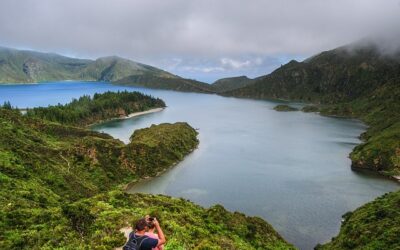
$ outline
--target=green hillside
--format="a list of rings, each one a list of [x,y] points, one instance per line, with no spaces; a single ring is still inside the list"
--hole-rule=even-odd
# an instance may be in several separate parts
[[[120,85],[135,86],[140,86],[150,88],[168,89],[173,90],[185,92],[215,93],[212,86],[206,83],[203,83],[195,80],[182,78],[171,78],[161,77],[150,74],[143,74],[141,75],[134,75],[123,78],[119,80],[115,81],[115,83]]]
[[[162,78],[177,78],[177,77],[165,71],[146,65],[115,56],[105,57],[97,59],[89,64],[84,68],[82,70],[79,77],[82,79],[92,79],[98,81],[103,81],[112,82],[131,76],[135,75],[136,76],[141,75],[148,74]]]
[[[339,235],[331,240],[333,241],[325,245],[318,245],[317,250],[327,249],[325,250],[338,249],[399,249],[400,245],[400,192],[395,192],[393,193],[385,194],[374,201],[362,206],[354,211],[348,213],[343,216],[343,223]]]
[[[239,89],[223,93],[224,95],[248,98],[267,99],[283,99],[307,102],[312,104],[303,108],[303,112],[319,112],[324,115],[329,115],[359,118],[369,125],[368,129],[362,136],[364,143],[355,147],[350,155],[353,170],[371,170],[387,176],[400,176],[400,54],[384,55],[380,53],[378,48],[372,45],[364,44],[355,44],[320,53],[302,62],[291,61],[268,75],[258,78],[254,83]],[[398,249],[400,245],[400,236],[399,217],[400,205],[399,201],[400,190],[383,196],[371,202],[344,216],[345,220],[337,237],[333,238],[331,242],[322,246],[318,245],[318,249]]]
[[[228,95],[234,95],[239,97],[260,98],[278,98],[282,99],[307,101],[315,103],[333,104],[350,101],[367,95],[371,93],[379,87],[387,84],[389,80],[399,77],[400,69],[400,55],[385,56],[379,53],[378,49],[372,45],[354,45],[339,48],[321,53],[310,58],[302,62],[298,62],[293,60],[287,64],[282,66],[270,74],[259,78],[252,84],[243,88],[225,93]]]
[[[319,111],[326,115],[335,115],[360,118],[370,126],[368,130],[362,137],[366,142],[355,148],[351,155],[353,169],[367,169],[391,176],[400,175],[400,58],[400,54],[388,55],[382,55],[374,45],[354,44],[349,46],[339,48],[321,53],[302,62],[291,61],[268,75],[261,77],[252,84],[236,90],[226,92],[222,95],[250,98],[265,99],[274,98],[301,101],[317,104],[318,108],[313,107],[312,111]]]
[[[111,92],[107,92],[100,94],[95,93],[93,97],[87,96],[83,96],[78,99],[75,99],[69,104],[44,107],[39,107],[27,110],[27,116],[39,118],[68,125],[80,126],[84,126],[111,119],[125,117],[132,113],[144,111],[154,108],[161,108],[165,107],[165,103],[160,99],[156,98],[137,92],[131,92],[123,91],[118,93]]]
[[[202,92],[212,92],[210,85],[205,83],[183,78],[157,68],[115,56],[101,58],[94,60],[79,59],[66,57],[55,54],[30,51],[18,50],[0,47],[0,83],[32,83],[44,81],[78,80],[89,81],[103,81],[115,83],[123,83],[124,85],[141,86],[181,91]]]
[[[172,166],[198,146],[197,132],[186,123],[154,125],[148,128],[135,131],[127,145],[108,135],[77,127],[66,126],[61,124],[23,115],[17,110],[1,108],[0,113],[0,211],[0,249],[112,249],[123,244],[126,238],[118,230],[146,214],[153,214],[159,218],[168,238],[166,249],[285,249],[292,248],[266,222],[258,218],[247,217],[239,213],[229,213],[219,205],[206,209],[185,200],[167,197],[140,194],[130,195],[123,192],[121,188],[131,181],[137,181],[148,176],[152,176]]]
[[[239,76],[237,77],[232,77],[220,79],[216,81],[211,85],[216,92],[220,93],[237,89],[244,87],[252,83],[255,79],[250,79],[246,76]]]
[[[81,70],[87,66],[92,61],[65,57],[54,54],[29,51],[23,51],[5,48],[0,47],[0,83],[24,83],[44,81],[77,79],[77,76]],[[87,80],[94,80],[88,78]]]

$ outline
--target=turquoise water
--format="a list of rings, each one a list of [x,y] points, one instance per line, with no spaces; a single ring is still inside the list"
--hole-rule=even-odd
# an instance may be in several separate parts
[[[275,102],[237,99],[211,95],[121,87],[103,83],[95,83],[61,82],[18,86],[14,85],[0,86],[0,102],[7,100],[19,107],[46,106],[50,104],[64,103],[84,94],[125,89],[138,90],[164,99],[169,106],[163,111],[125,120],[107,122],[92,128],[105,132],[126,142],[134,130],[163,122],[186,121],[199,130],[200,146],[182,162],[163,175],[152,180],[141,183],[129,191],[137,192],[159,193],[187,198],[206,207],[218,203],[224,205],[227,209],[261,217],[265,219],[290,242],[302,249],[311,249],[318,243],[325,242],[338,233],[342,214],[372,200],[383,193],[399,189],[399,185],[391,181],[371,175],[363,174],[351,171],[348,156],[354,146],[359,143],[358,136],[366,129],[364,125],[355,120],[323,117],[316,114],[297,112],[277,112],[273,110]]]

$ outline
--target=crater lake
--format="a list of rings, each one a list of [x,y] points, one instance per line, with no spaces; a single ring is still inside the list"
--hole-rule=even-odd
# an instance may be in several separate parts
[[[292,112],[278,112],[273,109],[279,102],[229,98],[208,94],[187,93],[120,86],[99,82],[57,82],[47,83],[0,86],[0,102],[10,101],[12,105],[21,108],[33,107],[68,102],[83,95],[90,95],[107,91],[129,90],[143,92],[163,99],[168,107],[162,111],[122,120],[115,120],[92,126],[93,130],[107,133],[127,143],[134,130],[159,123],[185,121],[198,130],[200,143],[198,148],[175,167],[158,177],[140,183],[130,188],[128,192],[158,193],[185,198],[206,207],[217,203],[232,211],[237,211],[261,217],[266,220],[287,240],[301,249],[312,249],[316,244],[325,242],[338,233],[343,214],[360,206],[382,194],[399,189],[399,185],[392,181],[373,175],[351,171],[348,155],[354,146],[360,143],[359,136],[367,128],[357,120],[324,117],[314,113]],[[296,107],[302,104],[291,103]]]

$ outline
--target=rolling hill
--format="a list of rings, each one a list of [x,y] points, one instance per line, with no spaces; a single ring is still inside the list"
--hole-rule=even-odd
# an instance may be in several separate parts
[[[251,84],[254,80],[255,79],[251,79],[246,76],[237,76],[239,77],[235,77],[223,78],[216,81],[211,85],[216,92],[219,93],[241,88]]]
[[[103,81],[127,85],[176,90],[182,91],[205,92],[213,92],[209,84],[182,78],[157,68],[115,56],[104,57],[94,60],[71,58],[51,53],[44,53],[32,51],[11,49],[0,47],[0,83],[32,83],[46,81],[79,80],[88,81]]]

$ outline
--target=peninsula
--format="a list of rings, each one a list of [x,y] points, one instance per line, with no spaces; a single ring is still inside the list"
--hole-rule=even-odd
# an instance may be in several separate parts
[[[231,213],[219,205],[205,209],[186,200],[158,195],[128,194],[123,191],[123,187],[130,182],[153,176],[180,161],[198,145],[197,132],[186,123],[162,124],[135,131],[127,145],[109,135],[91,131],[84,127],[87,123],[120,114],[111,111],[134,107],[134,102],[138,107],[163,106],[163,101],[133,93],[112,93],[98,94],[93,98],[83,97],[75,101],[88,103],[87,107],[107,110],[105,117],[98,115],[100,111],[88,114],[78,112],[78,107],[72,104],[29,110],[27,115],[23,115],[17,110],[7,107],[0,108],[0,203],[1,207],[0,248],[7,249],[47,248],[52,249],[61,247],[71,249],[95,248],[112,249],[123,245],[126,237],[118,230],[146,214],[153,214],[160,220],[168,236],[167,249],[208,249],[212,247],[236,249],[294,249],[265,221],[256,217],[248,217],[240,213]],[[58,116],[51,116],[57,107],[67,114],[83,114],[65,117],[80,117],[80,119],[62,119]],[[133,101],[122,102],[128,106],[117,105],[119,100],[133,97]],[[104,102],[114,100],[111,104],[112,109],[105,108]]]

